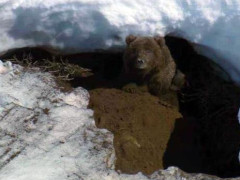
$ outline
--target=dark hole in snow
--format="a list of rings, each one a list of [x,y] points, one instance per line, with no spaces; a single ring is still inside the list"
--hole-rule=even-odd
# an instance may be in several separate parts
[[[217,175],[221,177],[235,177],[240,175],[240,166],[238,157],[240,146],[240,128],[237,117],[238,110],[240,106],[240,88],[236,86],[233,82],[227,82],[221,77],[226,77],[226,73],[217,65],[209,59],[196,53],[190,44],[184,39],[167,36],[166,38],[166,42],[173,56],[177,62],[178,66],[186,75],[190,85],[189,87],[182,90],[181,106],[181,113],[183,114],[184,120],[177,123],[174,131],[168,145],[169,151],[167,149],[165,158],[166,166],[171,165],[175,165],[187,171],[194,172],[202,172]],[[189,148],[184,147],[189,145]]]
[[[170,166],[177,166],[185,171],[193,173],[205,173],[215,175],[222,177],[233,177],[240,176],[240,167],[238,157],[240,146],[240,129],[237,117],[237,113],[240,106],[240,89],[233,82],[225,81],[222,77],[227,74],[217,65],[209,59],[196,53],[190,43],[183,39],[169,36],[166,36],[166,42],[180,70],[185,73],[190,86],[183,89],[179,98],[180,102],[180,108],[183,118],[176,121],[165,151],[162,161],[164,169]],[[72,87],[81,86],[89,90],[93,90],[97,88],[112,88],[119,89],[123,86],[117,80],[122,68],[122,52],[100,52],[96,53],[86,53],[67,55],[63,56],[63,59],[68,59],[69,63],[80,65],[82,67],[91,69],[95,75],[87,77],[79,77],[75,78],[70,82]],[[52,54],[39,48],[25,48],[15,51],[11,51],[0,58],[3,59],[8,59],[15,55],[19,60],[25,55],[30,53],[33,59],[40,60],[52,58]],[[100,124],[105,118],[98,118],[95,124]],[[120,126],[115,123],[116,129]],[[143,169],[149,168],[144,165]],[[132,123],[127,126],[132,126]]]

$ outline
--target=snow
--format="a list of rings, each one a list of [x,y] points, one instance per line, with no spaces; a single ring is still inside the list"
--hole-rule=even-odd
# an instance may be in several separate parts
[[[0,75],[0,117],[1,121],[0,126],[0,179],[9,180],[27,180],[31,179],[40,180],[54,180],[79,179],[79,177],[86,179],[117,179],[118,174],[113,170],[114,164],[113,135],[106,130],[96,128],[93,117],[93,111],[87,108],[89,95],[87,91],[79,87],[68,93],[61,92],[56,86],[52,75],[46,73],[42,73],[35,69],[30,69],[26,70],[16,65],[14,65],[6,71]],[[146,179],[144,175],[138,174],[134,176],[122,175],[128,179]],[[10,64],[4,63],[0,61],[0,69]]]
[[[240,18],[240,0],[223,0],[219,1],[205,0],[188,0],[184,1],[174,0],[160,0],[156,2],[155,0],[117,0],[62,0],[52,1],[44,0],[40,1],[36,0],[0,0],[0,21],[1,25],[0,34],[0,53],[9,49],[28,46],[37,46],[42,45],[55,47],[65,53],[73,52],[94,51],[101,49],[122,49],[124,46],[124,39],[129,34],[150,35],[154,35],[158,34],[163,35],[169,34],[185,38],[194,43],[197,50],[202,53],[214,59],[225,68],[236,82],[240,83],[240,67],[239,63],[240,53],[239,49],[240,43],[240,26],[239,22]]]
[[[4,62],[0,61],[0,74],[4,74],[8,72],[8,71],[12,69],[12,63],[10,62],[2,63]]]

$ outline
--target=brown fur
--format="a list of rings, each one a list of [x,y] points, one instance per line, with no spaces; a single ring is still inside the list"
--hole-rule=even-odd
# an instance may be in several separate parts
[[[131,35],[126,38],[127,47],[124,54],[124,63],[125,73],[136,78],[140,79],[144,82],[148,81],[149,87],[151,91],[155,94],[161,93],[170,89],[176,70],[176,65],[167,47],[163,38],[161,37],[138,37]],[[139,69],[136,66],[136,62],[138,58],[142,59],[147,60],[145,68]]]
[[[185,75],[179,70],[177,70],[175,75],[172,81],[171,90],[177,91],[181,89],[185,84],[186,82]]]
[[[185,76],[180,70],[176,70],[176,66],[175,62],[172,57],[163,37],[158,36],[154,37],[141,37],[130,35],[126,39],[127,46],[124,55],[124,66],[125,74],[129,77],[135,80],[139,83],[143,84],[147,84],[149,91],[153,94],[159,96],[162,100],[166,101],[178,106],[177,97],[176,91],[180,89],[183,85],[185,81]]]

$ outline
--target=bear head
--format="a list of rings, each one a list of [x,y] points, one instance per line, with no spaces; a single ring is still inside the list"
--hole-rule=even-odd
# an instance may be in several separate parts
[[[145,74],[146,74],[156,69],[160,69],[165,66],[167,62],[167,58],[169,58],[169,54],[170,54],[166,45],[165,46],[165,41],[163,37],[158,36],[152,37],[145,37],[130,35],[126,37],[126,42],[127,46],[125,50],[124,57],[124,67],[126,72],[139,72]]]

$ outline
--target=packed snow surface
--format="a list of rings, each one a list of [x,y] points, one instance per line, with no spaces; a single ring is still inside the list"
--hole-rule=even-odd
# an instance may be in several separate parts
[[[16,65],[12,66],[8,63],[2,63],[0,60],[0,69],[6,69],[0,75],[0,140],[0,179],[9,180],[44,180],[91,179],[117,179],[117,173],[112,170],[114,154],[112,142],[113,135],[106,130],[101,130],[96,128],[92,117],[93,111],[87,108],[89,96],[87,91],[81,88],[77,88],[71,92],[67,93],[63,93],[57,88],[52,76],[47,73],[42,73],[35,69],[24,70],[22,67]],[[130,178],[137,179],[145,179],[147,178],[140,174]]]
[[[240,0],[186,0],[182,1],[178,0],[130,0],[51,0],[0,0],[0,22],[1,26],[0,33],[0,52],[10,49],[20,47],[44,45],[61,49],[64,52],[72,52],[94,51],[98,49],[120,48],[124,47],[124,39],[128,34],[151,35],[165,35],[169,33],[173,35],[185,38],[194,43],[200,44],[195,47],[207,56],[213,58],[229,72],[234,80],[240,83],[240,53],[239,49],[240,45]]]

